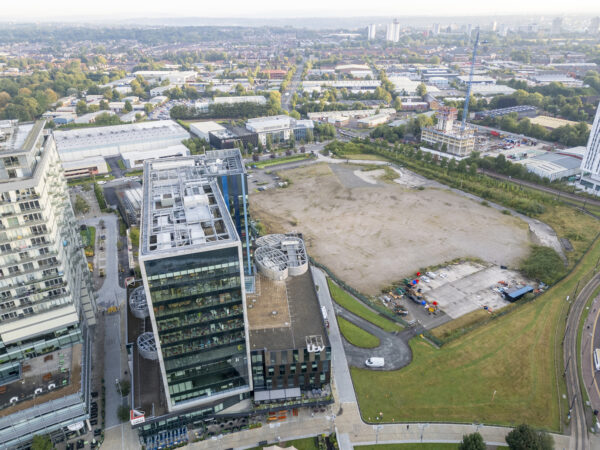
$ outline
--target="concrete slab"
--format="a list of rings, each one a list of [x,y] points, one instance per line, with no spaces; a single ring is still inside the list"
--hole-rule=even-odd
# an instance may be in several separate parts
[[[436,276],[428,283],[420,283],[422,291],[430,301],[437,301],[443,311],[453,319],[486,306],[492,310],[498,310],[510,304],[498,290],[500,281],[506,282],[509,288],[532,283],[515,270],[502,269],[497,265],[486,266],[475,263],[468,262],[459,264],[448,266],[434,273]]]

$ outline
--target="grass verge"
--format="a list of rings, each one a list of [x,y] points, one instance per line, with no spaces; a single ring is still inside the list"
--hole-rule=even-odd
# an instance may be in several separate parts
[[[408,421],[480,422],[513,426],[522,423],[549,430],[559,430],[561,417],[560,393],[564,392],[563,372],[556,369],[563,366],[561,344],[564,331],[565,298],[573,293],[579,279],[587,280],[600,254],[600,242],[596,241],[582,260],[567,277],[536,299],[481,327],[445,345],[440,349],[435,349],[419,338],[414,338],[410,343],[413,354],[412,364],[398,371],[380,372],[352,368],[351,371],[363,419],[369,421],[382,411],[385,422]],[[566,414],[563,404],[561,413]]]
[[[85,251],[86,255],[89,253],[92,257],[94,253],[95,243],[95,239],[96,231],[95,227],[88,226],[86,230],[81,230],[80,233]]]
[[[356,325],[341,317],[337,317],[339,328],[344,338],[352,345],[363,348],[374,348],[380,346],[380,339]]]
[[[276,444],[283,448],[294,447],[298,450],[320,450],[316,443],[316,438],[312,437],[311,438],[307,438],[288,441]],[[260,450],[266,448],[262,446],[258,446],[250,450]],[[272,445],[267,445],[266,447],[270,447]]]
[[[344,308],[370,322],[388,332],[393,332],[402,330],[402,327],[398,324],[394,323],[368,308],[358,301],[328,278],[328,284],[331,295],[334,301]]]
[[[252,163],[252,165],[260,169],[277,165],[281,164],[288,163],[305,160],[311,156],[308,154],[298,154],[300,155],[295,155],[261,161]]]

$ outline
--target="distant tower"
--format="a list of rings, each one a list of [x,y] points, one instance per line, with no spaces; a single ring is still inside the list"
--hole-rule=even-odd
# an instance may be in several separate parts
[[[469,37],[470,39],[472,32],[472,24],[468,24],[466,27],[466,33],[467,37]]]
[[[440,31],[441,27],[439,23],[435,23],[433,26],[433,34],[437,35],[438,33],[439,35]]]
[[[367,28],[367,34],[368,40],[375,40],[376,38],[376,30],[377,28],[376,24],[370,24]]]
[[[395,42],[399,42],[400,38],[400,24],[398,20],[396,18],[393,23],[393,31],[394,29],[393,37],[393,41]]]
[[[597,195],[600,191],[600,104],[597,110],[592,129],[591,129],[581,167],[583,174],[581,181],[581,185],[595,193]]]
[[[492,32],[496,32],[497,30],[497,21],[493,21],[491,25],[491,30]]]
[[[392,42],[397,42],[399,41],[400,31],[400,25],[397,19],[395,19],[393,23],[391,23],[387,24],[386,31],[386,40]]]
[[[557,17],[553,19],[552,24],[552,32],[555,34],[557,34],[561,32],[562,30],[563,21],[562,17]]]
[[[599,32],[600,28],[600,17],[595,17],[591,19],[590,23],[589,32],[595,34],[596,34]]]

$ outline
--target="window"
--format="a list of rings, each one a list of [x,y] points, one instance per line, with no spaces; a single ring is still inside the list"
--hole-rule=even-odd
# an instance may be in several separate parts
[[[32,262],[28,262],[23,264],[23,270],[26,271],[30,271],[34,270],[34,264]]]
[[[19,204],[21,212],[31,210],[40,209],[40,206],[39,201],[35,200],[34,201],[30,201],[24,202]]]
[[[306,373],[307,369],[307,365],[306,363],[302,363],[301,365],[301,369],[302,373]]]
[[[11,156],[3,158],[3,160],[5,168],[16,166],[20,165],[19,164],[19,160],[18,157],[14,156]]]
[[[10,252],[11,250],[12,249],[10,244],[1,244],[0,247],[0,252]]]
[[[10,178],[17,178],[17,171],[14,169],[10,169],[7,171],[9,179]]]
[[[42,256],[47,254],[51,252],[50,251],[49,248],[45,247],[40,249],[39,250],[39,255],[41,255]]]
[[[33,235],[39,235],[47,233],[47,229],[46,225],[38,225],[30,227],[30,230]]]
[[[10,274],[15,274],[19,272],[19,267],[17,266],[12,266],[8,268],[9,275]]]
[[[286,371],[286,366],[284,365],[280,365],[279,368],[279,373],[280,375],[284,375]]]
[[[42,217],[41,213],[31,213],[33,214],[28,214],[23,216],[25,222],[28,222],[39,221],[43,220],[43,215]]]
[[[42,236],[43,237],[35,237],[31,239],[31,242],[32,246],[41,245],[46,243],[46,238]]]

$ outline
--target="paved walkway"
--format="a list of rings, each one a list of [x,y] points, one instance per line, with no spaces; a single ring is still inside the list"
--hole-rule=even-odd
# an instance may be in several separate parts
[[[581,362],[583,381],[584,386],[587,391],[590,403],[591,410],[600,410],[600,372],[596,371],[593,358],[593,353],[595,348],[600,348],[600,296],[597,296],[589,307],[589,313],[583,327],[581,347]]]
[[[126,367],[122,367],[122,343],[123,325],[121,313],[107,314],[103,312],[103,316],[99,317],[100,326],[104,326],[104,355],[94,355],[94,358],[103,357],[104,375],[106,391],[106,405],[105,428],[110,429],[121,424],[117,416],[117,411],[122,399],[115,386],[115,380],[123,378]],[[97,302],[99,311],[104,311],[111,306],[118,306],[124,304],[127,291],[119,286],[117,252],[118,223],[116,214],[107,214],[98,217],[83,219],[80,223],[96,227],[96,236],[105,235],[107,239],[104,243],[106,259],[105,278],[101,288],[99,289]],[[106,229],[101,231],[99,224],[100,220],[104,221]]]

